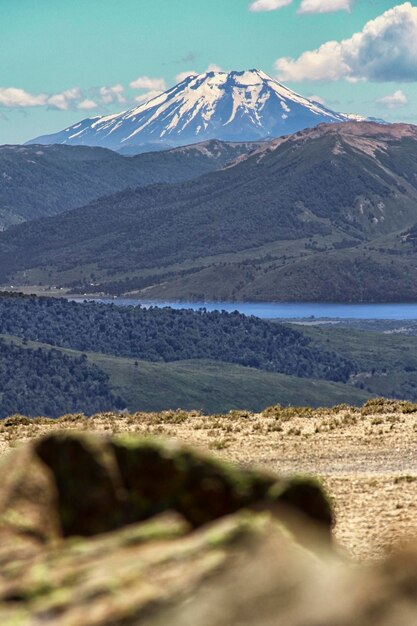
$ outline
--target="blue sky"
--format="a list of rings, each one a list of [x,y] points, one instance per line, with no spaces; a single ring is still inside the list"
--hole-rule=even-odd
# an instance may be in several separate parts
[[[417,7],[412,3],[399,3],[380,0],[0,0],[0,143],[19,143],[41,134],[56,131],[87,117],[121,111],[174,84],[183,72],[202,72],[211,67],[227,70],[255,68],[262,69],[304,95],[320,98],[332,109],[382,117],[391,121],[417,122]]]

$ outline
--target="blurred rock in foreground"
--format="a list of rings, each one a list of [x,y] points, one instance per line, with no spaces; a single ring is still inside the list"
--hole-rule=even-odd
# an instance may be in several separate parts
[[[281,624],[288,626],[415,626],[417,611],[417,550],[410,549],[376,566],[359,568],[343,560],[329,541],[333,517],[327,498],[317,483],[309,479],[287,479],[230,465],[177,444],[130,438],[106,438],[92,435],[62,434],[51,435],[20,447],[1,462],[2,482],[0,489],[0,625],[19,625],[96,626],[100,625],[199,626],[263,626]]]

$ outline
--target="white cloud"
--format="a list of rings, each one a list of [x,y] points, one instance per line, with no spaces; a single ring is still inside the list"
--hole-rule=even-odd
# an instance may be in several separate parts
[[[408,100],[407,97],[402,90],[396,90],[392,95],[388,95],[380,98],[376,100],[376,103],[388,109],[395,109],[400,108],[408,104]]]
[[[325,101],[321,96],[315,95],[311,95],[313,96],[309,96],[309,100],[311,100],[323,106],[327,103]]]
[[[289,57],[283,57],[278,59],[275,64],[279,80],[284,81],[292,81],[296,82],[306,80],[336,81],[349,75],[350,68],[344,60],[342,53],[341,46],[337,41],[324,43],[318,50],[304,52],[299,58],[294,60]]]
[[[51,108],[55,108],[59,110],[67,110],[73,106],[74,102],[82,98],[82,93],[79,87],[75,87],[77,88],[72,88],[51,96],[47,98],[47,103]]]
[[[97,106],[96,102],[90,99],[86,98],[77,104],[77,109],[84,110],[89,110],[97,108]]]
[[[151,78],[147,76],[140,76],[135,80],[130,83],[130,87],[133,89],[145,89],[151,91],[162,91],[166,90],[166,84],[164,78]]]
[[[23,89],[11,87],[3,88],[0,87],[0,107],[15,108],[24,108],[45,106],[49,108],[62,111],[75,110],[88,110],[97,108],[98,98],[102,104],[125,103],[124,88],[122,85],[115,85],[110,87],[102,87],[89,90],[88,95],[78,87],[71,88],[55,94],[33,94],[28,92]]]
[[[350,11],[352,7],[354,0],[302,0],[301,4],[298,11],[300,13],[310,14],[313,13],[326,13],[333,12],[341,10]]]
[[[60,110],[67,110],[73,106],[76,102],[82,98],[82,92],[78,87],[69,89],[59,93],[50,95],[46,94],[32,94],[22,89],[10,87],[8,88],[0,88],[0,106],[11,108],[26,108],[31,107],[46,106]]]
[[[0,107],[9,108],[18,108],[22,109],[32,107],[42,107],[42,106],[61,111],[76,110],[90,110],[113,105],[126,104],[125,89],[120,83],[112,86],[93,87],[87,90],[83,90],[78,87],[70,88],[58,93],[46,93],[34,94],[20,88],[10,87],[0,87]],[[136,101],[148,100],[161,92],[160,89],[150,89],[144,94],[137,97]],[[154,83],[158,86],[165,88],[165,81],[164,84],[160,83]]]
[[[99,88],[98,94],[102,103],[107,105],[116,102],[120,104],[125,104],[126,100],[124,96],[124,88],[121,84],[117,84],[112,86],[104,86]]]
[[[298,12],[307,14],[312,13],[325,13],[343,10],[350,11],[350,10],[355,0],[302,0]],[[249,6],[250,11],[255,12],[261,12],[277,10],[289,5],[294,1],[292,0],[253,0]]]
[[[159,95],[167,89],[166,83],[163,78],[151,78],[147,76],[140,76],[129,84],[132,89],[137,89],[146,90],[146,92],[134,97],[134,101],[139,104],[143,104],[149,101]]]
[[[188,70],[179,73],[175,76],[175,80],[177,84],[188,78],[191,76],[196,76],[200,73],[194,70]],[[201,73],[212,72],[223,72],[222,68],[218,65],[214,63],[210,63],[206,69]]]
[[[250,3],[249,7],[250,11],[255,12],[273,11],[274,10],[279,9],[292,3],[293,0],[255,0]]]
[[[14,108],[44,106],[47,100],[47,95],[43,94],[32,94],[22,89],[12,87],[4,88],[0,87],[0,106]]]
[[[181,82],[187,78],[191,76],[195,76],[198,75],[198,72],[194,70],[187,70],[189,71],[185,71],[178,73],[175,77],[176,84]]]
[[[340,41],[328,41],[315,50],[305,52],[296,59],[285,57],[278,59],[275,64],[279,80],[299,82],[303,80],[332,81],[343,79],[352,82],[367,80],[376,82],[383,81],[405,82],[417,80],[417,7],[413,7],[409,1],[388,10],[380,16],[366,24],[361,32],[355,33],[351,38]]]
[[[139,103],[140,104],[147,102],[152,99],[160,95],[162,92],[157,90],[153,90],[141,95],[137,96],[134,98],[135,102]]]
[[[47,99],[47,104],[52,108],[54,108],[60,110],[68,110],[70,105],[68,101],[63,94],[55,94]]]
[[[206,71],[207,72],[221,72],[223,71],[221,67],[218,65],[214,63],[210,63],[207,68]]]

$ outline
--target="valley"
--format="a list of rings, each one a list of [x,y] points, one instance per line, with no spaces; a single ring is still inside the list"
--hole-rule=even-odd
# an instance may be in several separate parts
[[[102,410],[116,406],[129,410],[196,409],[212,413],[244,406],[257,411],[269,404],[327,406],[343,403],[357,404],[376,396],[417,400],[417,348],[413,337],[385,333],[380,328],[278,324],[239,315],[159,309],[149,310],[90,304],[77,305],[63,300],[18,296],[19,290],[59,296],[90,295],[144,299],[156,302],[337,302],[341,303],[416,302],[417,296],[415,230],[417,222],[417,126],[348,121],[323,125],[269,141],[229,143],[214,140],[166,151],[124,156],[103,148],[68,145],[5,147],[0,155],[20,175],[20,187],[7,180],[18,210],[30,193],[30,170],[36,164],[43,168],[47,194],[38,184],[39,198],[54,199],[55,204],[39,204],[44,215],[26,213],[27,221],[0,232],[0,278],[6,291],[0,303],[0,322],[4,342],[21,357],[24,349],[31,360],[39,349],[44,361],[51,357],[83,360],[93,376],[102,376]],[[77,179],[79,195],[71,198],[71,203],[82,202],[82,193],[90,193],[90,203],[72,208],[67,204]],[[29,413],[48,412],[44,404],[33,403]],[[73,410],[71,395],[63,396],[65,411]],[[118,192],[98,188],[103,179]],[[59,407],[51,402],[51,415],[59,415]],[[94,412],[95,407],[80,406],[81,411]]]

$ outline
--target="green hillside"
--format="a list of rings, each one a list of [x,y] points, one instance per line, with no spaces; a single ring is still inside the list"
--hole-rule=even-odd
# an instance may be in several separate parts
[[[349,381],[359,389],[376,396],[382,396],[417,401],[417,336],[411,336],[389,332],[385,334],[383,324],[380,332],[370,332],[366,330],[356,330],[352,327],[343,327],[301,326],[303,332],[311,338],[315,346],[334,350],[356,364],[357,371]]]
[[[44,415],[57,418],[60,414],[82,411],[89,414],[99,411],[113,410],[124,406],[124,402],[112,392],[107,373],[88,360],[86,356],[79,353],[70,356],[49,346],[31,345],[24,345],[22,340],[5,336],[0,342],[0,419],[16,413],[23,413],[30,416]]]
[[[342,403],[360,403],[374,395],[417,401],[417,335],[402,335],[402,326],[366,324],[362,330],[345,323],[339,326],[284,325],[234,314],[186,311],[176,312],[169,309],[136,309],[90,303],[78,304],[59,299],[3,296],[0,300],[0,327],[5,345],[0,340],[0,394],[0,414],[19,411],[24,413],[53,415],[70,410],[90,412],[125,407],[130,410],[199,409],[208,412],[221,412],[235,408],[258,410],[271,404],[326,406]]]
[[[60,299],[4,294],[0,299],[0,395],[0,417],[17,411],[31,415],[38,413],[53,416],[69,410],[91,412],[110,409],[155,410],[182,408],[219,412],[243,406],[249,410],[259,410],[270,404],[334,405],[341,402],[360,403],[371,395],[346,383],[358,371],[354,362],[342,357],[329,346],[316,347],[311,339],[295,328],[235,313],[114,306],[91,302],[82,304]]]
[[[191,179],[220,168],[233,158],[246,153],[258,145],[247,143],[226,143],[215,140],[202,144],[164,152],[148,153],[126,158],[108,149],[82,146],[50,145],[0,146],[0,171],[2,175],[2,183],[0,187],[0,225],[2,229],[16,223],[58,213],[81,206],[101,196],[112,194],[123,189],[163,182],[169,183]]]
[[[370,397],[369,393],[342,383],[336,383],[315,379],[304,379],[231,364],[204,360],[193,360],[168,363],[154,363],[96,353],[86,352],[87,362],[103,371],[109,378],[109,387],[114,395],[123,399],[129,411],[156,411],[181,408],[190,410],[194,409],[217,413],[244,407],[248,410],[258,411],[268,406],[279,403],[285,405],[328,406],[343,403],[360,404]],[[53,348],[47,344],[30,341],[24,344],[20,338],[2,335],[3,341],[12,341],[23,348],[49,350]],[[69,358],[79,359],[82,353],[69,349],[57,348]]]
[[[319,348],[311,349],[309,339],[298,330],[289,327],[233,312],[178,310],[163,308],[122,307],[91,302],[80,303],[72,302],[62,299],[12,296],[5,294],[0,299],[0,330],[3,334],[16,335],[28,340],[40,341],[57,346],[157,362],[168,362],[195,359],[207,359],[254,367],[259,369],[308,378],[320,378],[344,383],[355,369],[354,365],[334,352]]]
[[[412,300],[417,297],[414,248],[411,228],[417,223],[417,128],[412,126],[380,125],[371,122],[339,125],[323,125],[265,145],[235,165],[188,182],[126,190],[61,215],[12,227],[0,236],[1,281],[5,284],[50,284],[69,287],[75,291],[118,294],[134,292],[152,298],[263,300],[300,300],[375,301]]]

